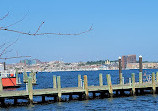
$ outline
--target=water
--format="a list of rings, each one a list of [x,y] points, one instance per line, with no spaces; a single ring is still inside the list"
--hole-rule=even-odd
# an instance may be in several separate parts
[[[5,108],[0,108],[0,110],[15,111],[27,111],[25,110],[34,111],[34,110],[41,111],[67,111],[86,110],[90,111],[101,110],[107,110],[109,111],[114,110],[112,111],[119,110],[128,110],[126,111],[133,110],[147,110],[151,111],[154,110],[158,110],[158,95],[151,95],[150,93],[150,95],[130,97],[107,98],[101,99],[97,99],[81,101],[77,101],[75,100],[66,102],[56,103],[35,104],[32,106],[25,105],[23,106],[9,106]],[[114,70],[115,71],[80,71],[74,72],[76,71],[68,72],[63,72],[43,73],[38,73],[37,76],[37,84],[39,85],[34,86],[34,89],[48,88],[52,88],[53,84],[53,75],[60,75],[61,77],[61,86],[64,87],[77,87],[78,80],[78,74],[81,74],[83,79],[83,75],[87,75],[88,77],[88,85],[99,85],[99,73],[103,73],[103,83],[106,84],[106,74],[111,74],[112,81],[113,85],[118,83],[117,79],[119,75],[118,76],[118,71]],[[128,81],[127,78],[131,77],[131,73],[135,73],[136,75],[136,81],[138,81],[138,75],[139,71],[137,70],[124,70],[123,73],[124,78],[125,76],[125,81]],[[148,70],[144,70],[143,73],[150,74],[153,72],[157,72],[158,70],[158,69],[152,69]],[[26,89],[24,84],[21,85],[23,86],[17,89],[18,90],[24,90]],[[36,97],[35,96],[34,101],[41,101],[41,97]],[[4,102],[8,103],[12,101],[13,102],[12,100],[7,100]],[[17,101],[19,102],[27,101],[21,99]],[[52,99],[47,97],[46,100],[50,100]],[[21,77],[21,81],[22,79],[22,75],[18,75]]]

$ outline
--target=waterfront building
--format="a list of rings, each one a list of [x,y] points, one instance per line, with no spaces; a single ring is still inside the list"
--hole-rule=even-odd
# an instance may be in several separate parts
[[[127,68],[127,64],[130,63],[136,63],[136,55],[125,55],[123,56],[122,57],[122,68],[125,69]]]

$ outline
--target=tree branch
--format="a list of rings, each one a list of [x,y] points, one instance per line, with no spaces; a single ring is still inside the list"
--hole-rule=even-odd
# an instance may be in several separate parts
[[[41,27],[43,23],[39,26],[39,27],[35,33],[28,33],[15,30],[12,30],[4,27],[0,27],[0,30],[7,30],[5,31],[13,32],[26,35],[34,35],[32,36],[41,35],[80,35],[88,32],[94,29],[92,29],[92,25],[88,30],[78,33],[36,33],[40,30],[40,26]]]
[[[9,12],[1,18],[0,19],[1,20],[5,19],[9,14]]]

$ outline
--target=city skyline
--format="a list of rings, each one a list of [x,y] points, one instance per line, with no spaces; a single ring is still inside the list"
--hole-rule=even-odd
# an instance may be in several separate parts
[[[18,55],[27,55],[32,57],[30,58],[36,58],[42,61],[61,60],[61,59],[66,62],[72,62],[100,60],[108,59],[113,60],[117,60],[119,56],[123,55],[134,54],[143,56],[143,60],[150,61],[158,61],[157,45],[158,35],[157,30],[158,22],[157,5],[158,1],[154,0],[152,2],[148,1],[137,1],[139,0],[127,1],[123,0],[117,1],[89,1],[91,0],[83,1],[84,0],[76,1],[37,1],[23,1],[11,1],[7,0],[1,1],[0,10],[1,8],[0,18],[8,12],[9,12],[9,16],[4,20],[0,23],[4,25],[16,22],[25,16],[24,20],[12,27],[11,28],[26,32],[35,32],[37,29],[43,20],[45,23],[41,28],[40,32],[45,32],[76,33],[84,31],[88,29],[93,23],[93,30],[87,33],[77,36],[58,36],[54,35],[36,36],[20,35],[12,32],[0,31],[1,40],[0,43],[1,44],[15,41],[18,37],[19,39],[16,44],[9,49],[14,49],[12,53],[8,53],[5,57],[16,56],[18,51]],[[24,58],[18,59],[7,60],[8,63],[16,63]],[[5,60],[0,60],[2,62]]]

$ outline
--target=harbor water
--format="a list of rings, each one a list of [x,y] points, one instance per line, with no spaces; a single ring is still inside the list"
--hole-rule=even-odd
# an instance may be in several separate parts
[[[0,110],[5,111],[28,111],[26,110],[33,111],[35,110],[40,111],[78,111],[85,110],[89,111],[102,110],[112,111],[110,110],[116,111],[121,110],[130,111],[128,110],[135,111],[143,110],[148,111],[153,111],[158,110],[158,95],[146,94],[147,95],[140,96],[120,97],[114,98],[110,98],[96,99],[79,101],[77,100],[68,101],[57,103],[59,102],[49,102],[40,104],[40,103],[32,105],[33,106],[23,104],[21,105],[16,106],[10,105],[10,103],[14,101],[9,99],[5,100],[6,105],[7,104],[5,107],[1,107]],[[41,72],[37,73],[37,85],[33,86],[34,89],[52,88],[53,86],[53,75],[61,76],[61,87],[77,87],[78,81],[78,75],[79,73],[82,77],[83,80],[83,75],[87,75],[88,79],[88,86],[92,85],[96,86],[99,85],[99,74],[102,73],[103,75],[103,85],[107,84],[106,78],[106,74],[111,74],[112,84],[116,84],[120,81],[118,81],[119,73],[118,75],[118,70],[105,70],[103,71],[73,71],[53,72],[49,73],[47,72]],[[131,73],[135,73],[136,75],[136,81],[138,81],[139,71],[137,70],[123,70],[122,73],[123,73],[124,81],[125,83],[129,82],[129,78],[131,77]],[[146,69],[148,70],[143,70],[143,72],[144,78],[143,76],[144,81],[147,81],[149,76],[152,72],[153,72],[157,73],[158,69]],[[25,84],[21,84],[21,87],[17,89],[6,89],[9,90],[23,90],[27,89]],[[35,97],[34,100],[36,102],[41,101],[41,97]],[[19,99],[18,102],[27,102],[27,100],[23,100]],[[52,99],[51,97],[47,97],[46,100],[48,101]],[[22,74],[18,76],[21,78],[21,82],[23,80],[22,75]],[[68,97],[63,97],[64,100]]]

